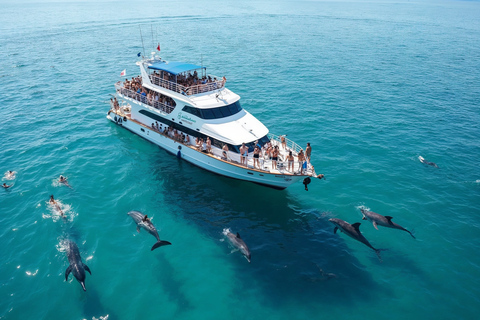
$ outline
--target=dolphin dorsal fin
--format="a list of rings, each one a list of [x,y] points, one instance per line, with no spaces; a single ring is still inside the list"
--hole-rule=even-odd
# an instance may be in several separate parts
[[[394,218],[390,216],[385,216],[385,218],[389,221],[387,222],[392,223],[392,221],[390,221]]]
[[[352,227],[356,230],[359,231],[359,226],[362,224],[358,222],[353,224],[352,223]]]
[[[239,237],[241,240],[241,237],[239,233],[237,231],[237,235],[236,235],[238,239]]]

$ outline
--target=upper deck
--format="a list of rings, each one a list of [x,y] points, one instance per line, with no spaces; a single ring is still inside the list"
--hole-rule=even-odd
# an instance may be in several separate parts
[[[150,82],[154,85],[161,87],[174,92],[189,96],[210,92],[224,88],[226,81],[225,77],[220,78],[206,73],[206,68],[204,67],[192,64],[180,62],[167,62],[157,58],[154,58],[142,61],[142,64]]]

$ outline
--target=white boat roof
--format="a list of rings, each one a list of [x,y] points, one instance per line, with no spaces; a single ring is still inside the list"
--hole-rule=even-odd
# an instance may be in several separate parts
[[[233,121],[225,122],[225,117],[222,122],[214,123],[216,120],[202,124],[200,131],[207,135],[233,145],[239,145],[257,140],[268,134],[269,130],[261,122],[248,112],[243,110],[237,114],[232,116]],[[239,118],[238,115],[244,115]]]

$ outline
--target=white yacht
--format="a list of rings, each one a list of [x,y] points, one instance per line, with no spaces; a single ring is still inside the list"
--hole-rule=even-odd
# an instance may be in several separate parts
[[[205,67],[188,63],[163,61],[154,51],[150,58],[143,58],[136,63],[140,69],[140,75],[129,80],[120,81],[115,84],[116,94],[110,101],[111,106],[107,115],[108,119],[159,146],[180,158],[209,171],[232,178],[248,181],[278,189],[283,189],[294,183],[309,176],[316,177],[314,167],[304,159],[303,151],[298,145],[282,136],[272,135],[263,124],[240,105],[240,97],[225,87],[226,79],[207,74]]]

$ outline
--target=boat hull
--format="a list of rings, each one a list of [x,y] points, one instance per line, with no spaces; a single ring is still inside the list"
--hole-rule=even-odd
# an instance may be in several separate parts
[[[117,124],[164,149],[168,152],[194,165],[211,172],[230,178],[247,181],[270,187],[276,189],[282,190],[286,188],[290,185],[306,177],[305,175],[277,174],[249,168],[223,160],[208,154],[200,152],[194,148],[178,142],[145,126],[138,122],[127,118],[123,118],[113,113],[107,114],[107,119]]]

